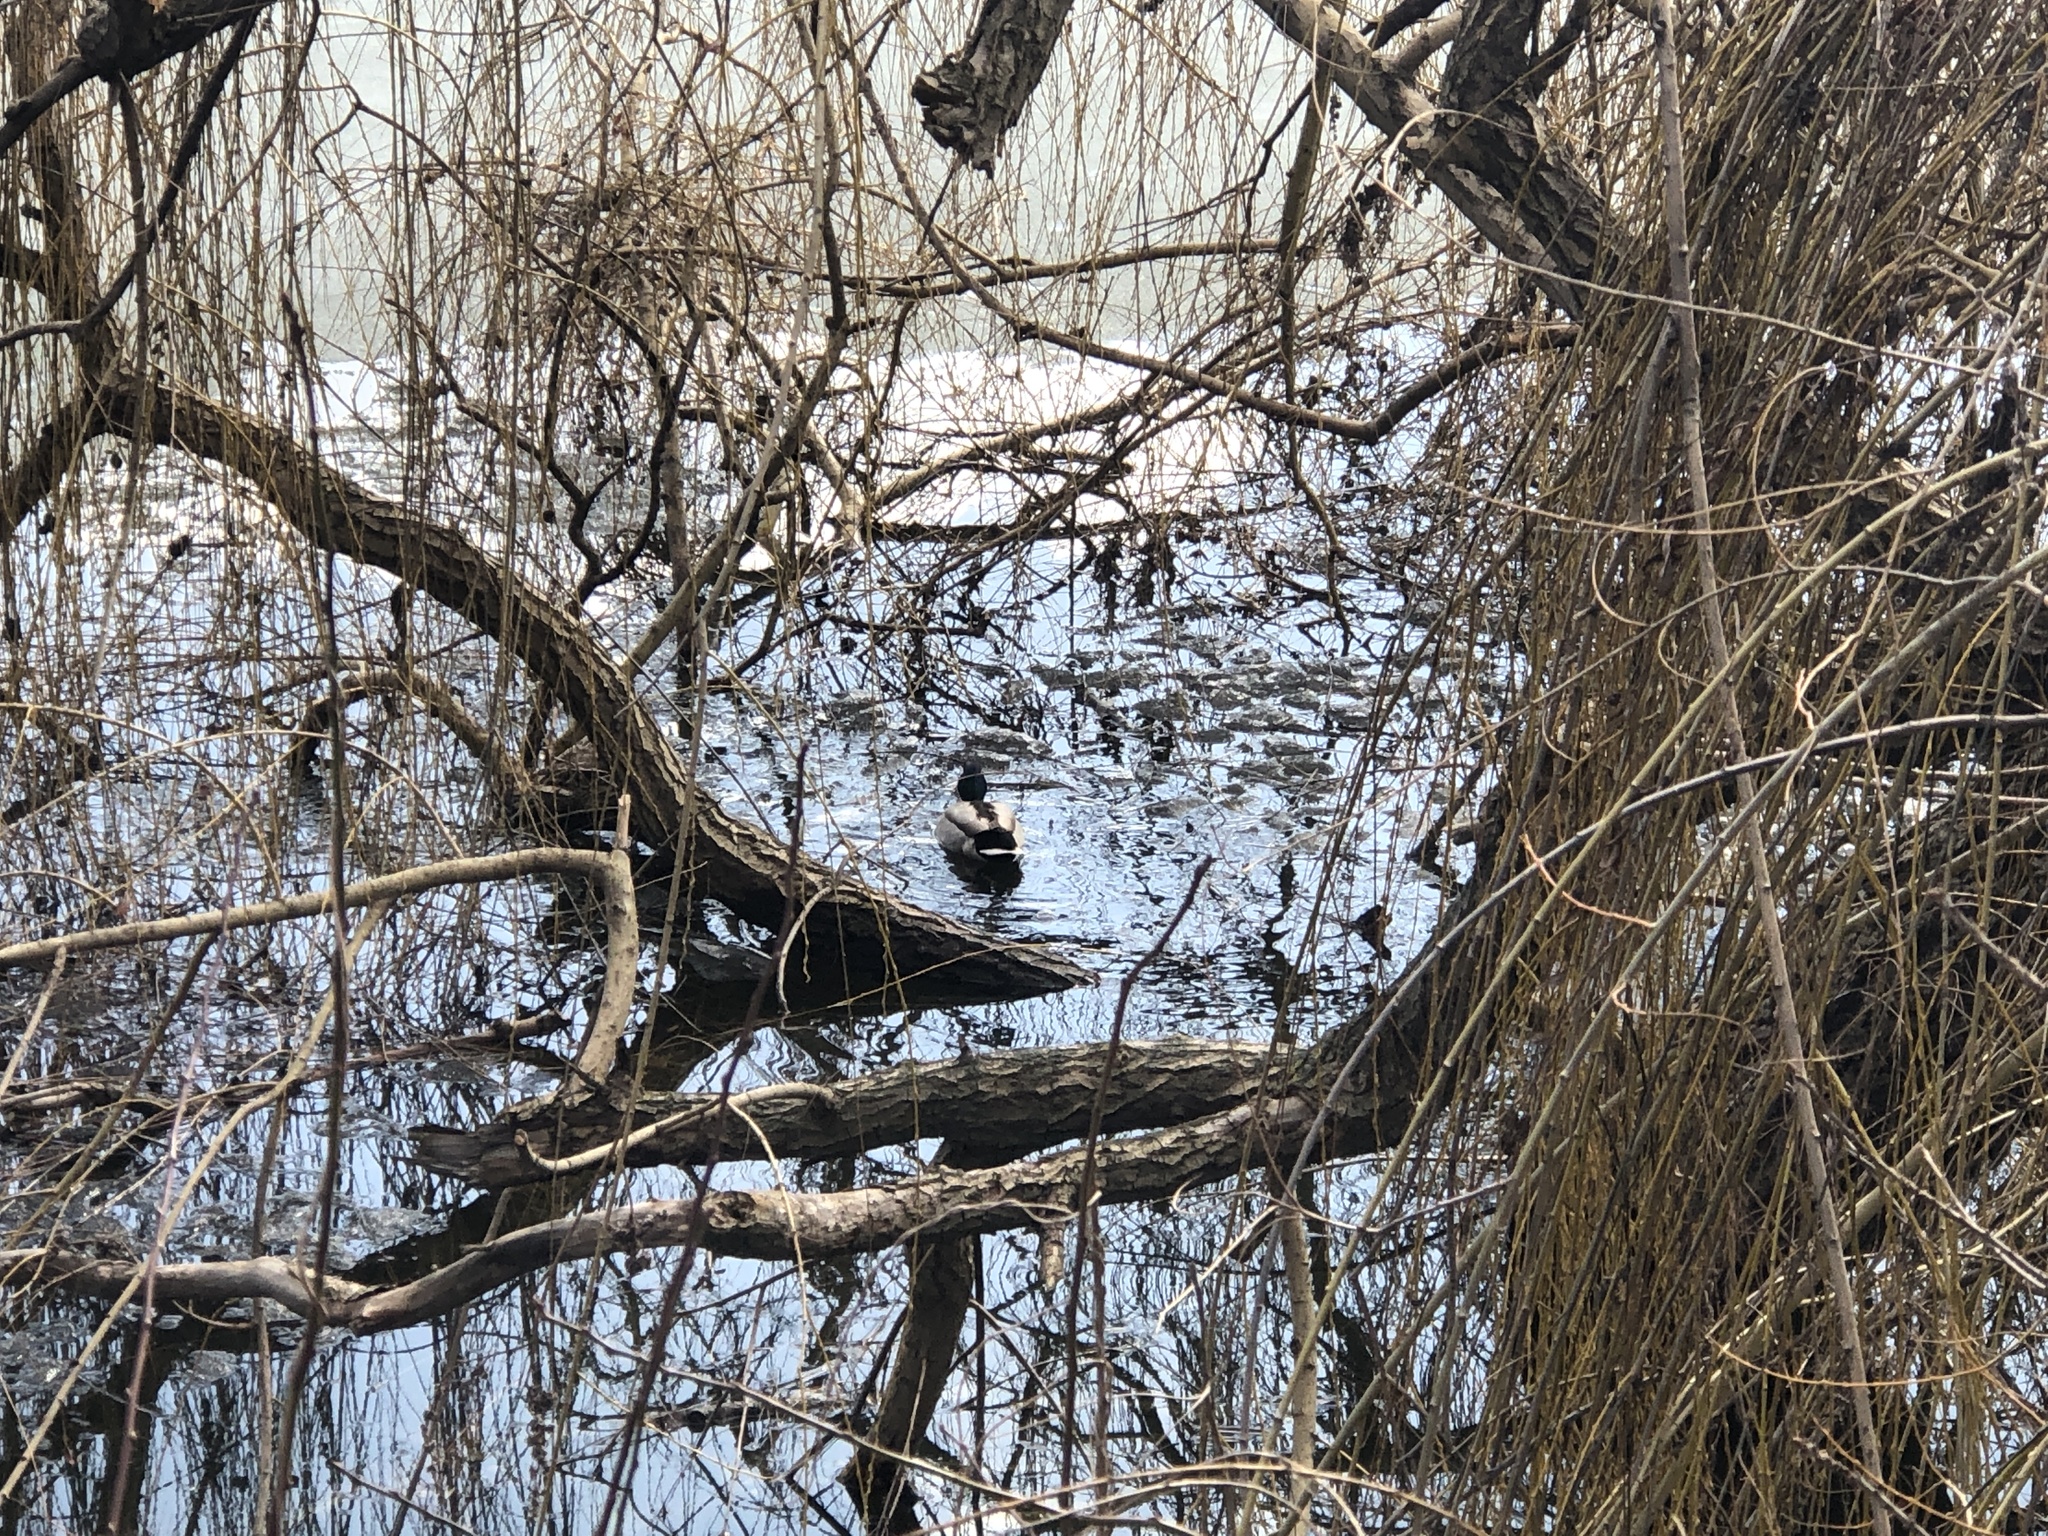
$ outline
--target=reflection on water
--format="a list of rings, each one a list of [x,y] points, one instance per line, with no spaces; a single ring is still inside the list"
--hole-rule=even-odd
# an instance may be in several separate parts
[[[1419,651],[1427,626],[1360,561],[1345,592],[1345,626],[1299,591],[1323,579],[1322,533],[1242,462],[1175,485],[1152,528],[1042,539],[965,563],[945,545],[839,549],[806,589],[814,627],[708,698],[697,739],[708,792],[781,838],[801,802],[804,844],[865,880],[1008,939],[1060,946],[1113,984],[998,1006],[805,1008],[802,976],[790,978],[791,1016],[742,1032],[773,938],[711,910],[671,933],[672,966],[632,1054],[655,1089],[840,1077],[909,1059],[1106,1037],[1118,979],[1155,940],[1203,857],[1217,859],[1203,895],[1134,996],[1125,1033],[1310,1037],[1352,1015],[1381,971],[1381,937],[1397,962],[1429,927],[1440,892],[1404,855],[1438,810],[1429,797],[1456,762],[1456,707]],[[900,1254],[786,1265],[700,1260],[681,1290],[636,1453],[621,1461],[621,1441],[678,1254],[666,1250],[556,1266],[433,1323],[381,1338],[323,1337],[303,1388],[297,1529],[586,1530],[622,1478],[628,1530],[830,1529],[849,1518],[841,1430],[865,1425],[905,1287]],[[48,993],[39,974],[1,977],[12,1037],[42,1007],[5,1094],[67,1086],[71,1102],[6,1101],[7,1248],[51,1240],[117,1258],[143,1253],[173,1199],[164,1256],[177,1262],[312,1251],[330,1079],[309,1075],[283,1115],[235,1116],[240,1087],[283,1071],[324,993],[321,931],[304,923],[224,939],[201,963],[175,1016],[164,1009],[194,951],[80,959]],[[312,697],[308,618],[223,494],[167,464],[142,515],[151,537],[71,551],[127,606],[80,623],[143,637],[116,676],[129,730],[92,727],[116,769],[17,820],[0,857],[14,932],[112,920],[109,903],[151,913],[324,884],[328,809],[320,773],[281,785],[277,729]],[[480,1196],[420,1169],[410,1128],[473,1125],[561,1080],[598,971],[585,918],[539,884],[422,897],[365,943],[355,984],[354,1054],[390,1057],[347,1078],[332,1261],[370,1283],[415,1276],[483,1238],[593,1202],[690,1194],[692,1175],[658,1168]],[[7,1529],[249,1530],[299,1325],[245,1304],[157,1318],[143,1349],[133,1302],[119,1312],[14,1290],[0,1329],[0,1463],[35,1454]],[[927,1450],[962,1479],[931,1491],[935,1518],[972,1512],[983,1488],[1039,1489],[1058,1479],[1066,1322],[1035,1234],[984,1238],[963,1357]],[[1215,1262],[1238,1211],[1224,1187],[1110,1215],[1110,1330],[1140,1458],[1162,1456],[1209,1409],[1176,1400],[1176,1384],[1228,1376],[1272,1311],[1200,1317],[1186,1286]],[[371,701],[349,716],[365,809],[354,856],[383,870],[480,846],[491,800],[472,763],[409,712]],[[497,659],[457,625],[416,613],[399,637],[382,577],[345,570],[346,644],[370,657],[410,643],[488,719]],[[962,757],[976,757],[1028,828],[1028,853],[1015,870],[951,867],[929,832]],[[818,1166],[721,1165],[715,1184],[840,1189],[912,1172],[939,1149],[926,1144]],[[140,1404],[128,1506],[110,1502],[131,1385]],[[628,636],[663,592],[608,594],[605,622]],[[681,742],[688,718],[659,657],[644,682]],[[767,604],[753,603],[720,648],[731,659],[754,652]],[[48,746],[13,726],[18,795]],[[553,1013],[560,1022],[489,1044],[492,1024]],[[125,1092],[157,1100],[151,1118],[94,1113]],[[899,606],[913,568],[933,582],[922,613]],[[656,879],[645,893],[650,943],[668,917]],[[342,438],[340,452],[369,474],[378,444]]]

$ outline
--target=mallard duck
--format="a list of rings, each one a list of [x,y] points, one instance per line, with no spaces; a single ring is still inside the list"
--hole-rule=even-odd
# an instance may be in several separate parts
[[[978,766],[969,765],[955,786],[955,798],[946,808],[935,827],[937,841],[949,855],[978,864],[1014,866],[1020,857],[1023,835],[1011,806],[989,801],[987,780]]]

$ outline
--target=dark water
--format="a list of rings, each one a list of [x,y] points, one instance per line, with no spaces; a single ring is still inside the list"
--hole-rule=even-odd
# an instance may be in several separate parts
[[[1308,596],[1327,579],[1325,534],[1241,445],[1217,467],[1160,466],[1138,523],[974,558],[952,545],[894,542],[839,552],[806,589],[813,626],[704,705],[706,784],[731,810],[784,836],[801,799],[805,845],[870,882],[1005,937],[1056,945],[1106,977],[1106,985],[1002,1006],[930,1010],[766,1030],[735,1067],[726,1047],[672,1054],[679,1086],[836,1077],[911,1058],[1105,1036],[1119,978],[1155,941],[1204,857],[1217,861],[1187,920],[1135,993],[1128,1033],[1267,1038],[1279,1017],[1306,1037],[1348,1018],[1428,932],[1441,891],[1408,857],[1459,775],[1461,703],[1485,689],[1432,669],[1434,610],[1400,594],[1385,509],[1367,490],[1340,504],[1359,529],[1342,577],[1343,620]],[[5,801],[41,799],[68,741],[94,743],[110,768],[16,820],[0,843],[0,901],[12,936],[324,885],[328,807],[322,774],[284,775],[281,732],[321,690],[304,554],[268,542],[260,513],[172,464],[153,465],[140,503],[123,514],[124,466],[100,468],[105,514],[26,552],[15,573],[42,697],[79,711],[47,729],[7,718]],[[216,946],[152,1051],[146,1041],[192,950],[82,959],[52,991],[11,1079],[142,1076],[165,1104],[197,1095],[184,1120],[75,1169],[100,1119],[88,1108],[7,1118],[8,1248],[56,1231],[115,1256],[143,1250],[173,1192],[170,1260],[310,1251],[327,1103],[316,1081],[277,1128],[265,1113],[235,1128],[209,1089],[278,1071],[325,995],[324,928],[310,922],[236,936]],[[587,1530],[616,1471],[616,1439],[675,1254],[562,1266],[434,1324],[375,1339],[324,1338],[305,1391],[293,1526],[326,1530]],[[362,950],[356,984],[356,1050],[398,1049],[555,1007],[570,1027],[521,1050],[423,1055],[350,1078],[333,1253],[365,1275],[401,1273],[441,1237],[477,1236],[491,1209],[410,1161],[407,1126],[476,1123],[555,1082],[599,961],[558,894],[536,883],[410,901]],[[619,1529],[706,1531],[831,1527],[851,1510],[833,1479],[847,1451],[823,1426],[865,1411],[905,1283],[899,1254],[802,1266],[700,1262],[666,1353]],[[272,1322],[266,1358],[245,1306],[216,1321],[158,1318],[143,1370],[138,1510],[114,1510],[108,1490],[141,1317],[17,1288],[0,1325],[5,1462],[39,1441],[10,1505],[9,1528],[247,1530],[265,1472],[264,1373],[278,1392],[299,1329]],[[1265,1261],[1215,1263],[1249,1196],[1223,1188],[1110,1216],[1110,1317],[1129,1464],[1158,1463],[1146,1423],[1192,1424],[1279,1323]],[[1058,1479],[1064,1301],[1040,1288],[1036,1238],[986,1238],[971,1346],[931,1435],[967,1481],[1031,1491]],[[479,774],[442,732],[373,700],[351,710],[358,874],[501,845]],[[929,835],[959,760],[976,758],[1028,830],[1022,881],[1003,891],[959,877]],[[524,726],[518,678],[459,624],[418,612],[409,639],[482,717]],[[930,1145],[822,1168],[720,1167],[719,1185],[835,1188],[912,1172]],[[373,659],[395,644],[385,579],[341,569],[342,650]],[[621,641],[665,594],[653,583],[592,605]],[[396,476],[372,422],[338,444],[358,474]],[[4,978],[8,1049],[38,1005],[43,976]],[[592,1200],[687,1194],[683,1175],[646,1169]],[[1253,1395],[1205,1409],[1238,1444],[1265,1426]],[[1346,919],[1385,903],[1394,962],[1381,962]],[[1338,1212],[1372,1185],[1369,1167],[1332,1175],[1323,1198]],[[643,679],[657,712],[685,720],[661,657]],[[729,663],[756,650],[761,599],[721,645]],[[986,518],[1002,506],[935,500],[917,513]],[[935,1518],[991,1500],[938,1486]],[[713,937],[763,943],[713,911]]]

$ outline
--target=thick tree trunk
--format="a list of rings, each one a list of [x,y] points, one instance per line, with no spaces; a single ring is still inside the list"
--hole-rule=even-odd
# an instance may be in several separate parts
[[[1519,222],[1544,249],[1548,265],[1563,275],[1584,278],[1593,275],[1600,231],[1599,205],[1592,188],[1543,136],[1534,102],[1543,82],[1530,52],[1542,7],[1534,0],[1469,0],[1444,66],[1440,123],[1431,127],[1432,152],[1440,159],[1431,179],[1449,181],[1455,167],[1507,197]]]

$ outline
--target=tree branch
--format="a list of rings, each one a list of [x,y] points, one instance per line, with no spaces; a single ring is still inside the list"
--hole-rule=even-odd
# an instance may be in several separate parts
[[[1593,276],[1601,218],[1597,197],[1571,167],[1532,135],[1505,147],[1489,139],[1479,148],[1457,136],[1463,120],[1441,112],[1408,76],[1392,68],[1357,29],[1317,0],[1252,0],[1277,28],[1331,71],[1331,79],[1484,236],[1507,257],[1529,268],[1550,298],[1569,315],[1578,316],[1584,304],[1577,283]]]
[[[607,795],[629,787],[647,840],[666,842],[692,865],[692,889],[710,893],[746,921],[774,930],[787,900],[787,851],[778,841],[699,796],[653,716],[577,615],[559,607],[462,537],[362,488],[275,426],[165,378],[142,384],[126,378],[107,387],[98,403],[100,427],[193,453],[242,475],[312,544],[385,571],[466,618],[514,654],[591,735],[610,778]],[[1091,981],[1091,974],[1049,951],[998,941],[962,923],[922,910],[805,856],[797,867],[796,902],[806,918],[791,966],[829,985],[900,992],[909,981],[937,979],[961,999],[996,1000],[1061,989]]]
[[[636,905],[630,864],[621,838],[610,853],[561,848],[533,848],[495,855],[443,861],[357,882],[341,889],[340,902],[343,909],[359,909],[453,885],[476,885],[546,874],[569,875],[589,880],[603,894],[607,932],[605,981],[577,1067],[588,1080],[602,1082],[607,1076],[634,997],[639,949]],[[328,889],[225,909],[215,909],[73,933],[0,947],[0,970],[44,963],[56,957],[225,932],[310,917],[334,911],[335,893]]]
[[[902,1323],[897,1352],[869,1438],[874,1446],[860,1446],[841,1476],[869,1532],[910,1532],[922,1529],[906,1462],[886,1453],[909,1455],[926,1433],[950,1372],[969,1301],[977,1256],[978,1239],[973,1237],[912,1241],[909,1254],[912,1281]]]
[[[1075,1149],[1048,1157],[979,1169],[941,1169],[896,1184],[837,1192],[798,1192],[780,1189],[714,1191],[703,1197],[648,1201],[560,1218],[501,1235],[417,1280],[392,1287],[366,1287],[333,1275],[315,1277],[283,1258],[159,1266],[154,1293],[160,1303],[215,1304],[258,1296],[306,1316],[318,1302],[328,1324],[365,1334],[412,1326],[550,1265],[617,1252],[695,1243],[704,1253],[768,1260],[810,1260],[879,1251],[915,1235],[926,1239],[1008,1230],[1073,1218],[1087,1151]],[[1298,1149],[1316,1114],[1311,1099],[1297,1096],[1245,1104],[1203,1120],[1107,1145],[1097,1150],[1096,1198],[1105,1205],[1171,1199],[1189,1189],[1233,1176],[1250,1162],[1285,1159]],[[90,1295],[120,1295],[140,1266],[56,1248],[0,1251],[0,1282],[15,1289],[43,1283]],[[1323,1156],[1368,1149],[1379,1139],[1357,1118],[1331,1122]]]
[[[618,1104],[596,1097],[571,1106],[546,1098],[516,1106],[490,1126],[471,1131],[426,1126],[413,1130],[416,1159],[434,1171],[489,1188],[528,1182],[609,1162],[621,1153],[630,1167],[773,1156],[786,1160],[838,1158],[935,1136],[987,1160],[1039,1150],[1085,1134],[1107,1049],[1094,1044],[995,1052],[946,1060],[913,1061],[838,1083],[787,1083],[736,1094],[645,1094]],[[1171,1038],[1125,1042],[1106,1090],[1102,1129],[1111,1134],[1178,1123],[1232,1108],[1258,1093],[1270,1069],[1276,1081],[1292,1082],[1302,1063],[1261,1043]]]

